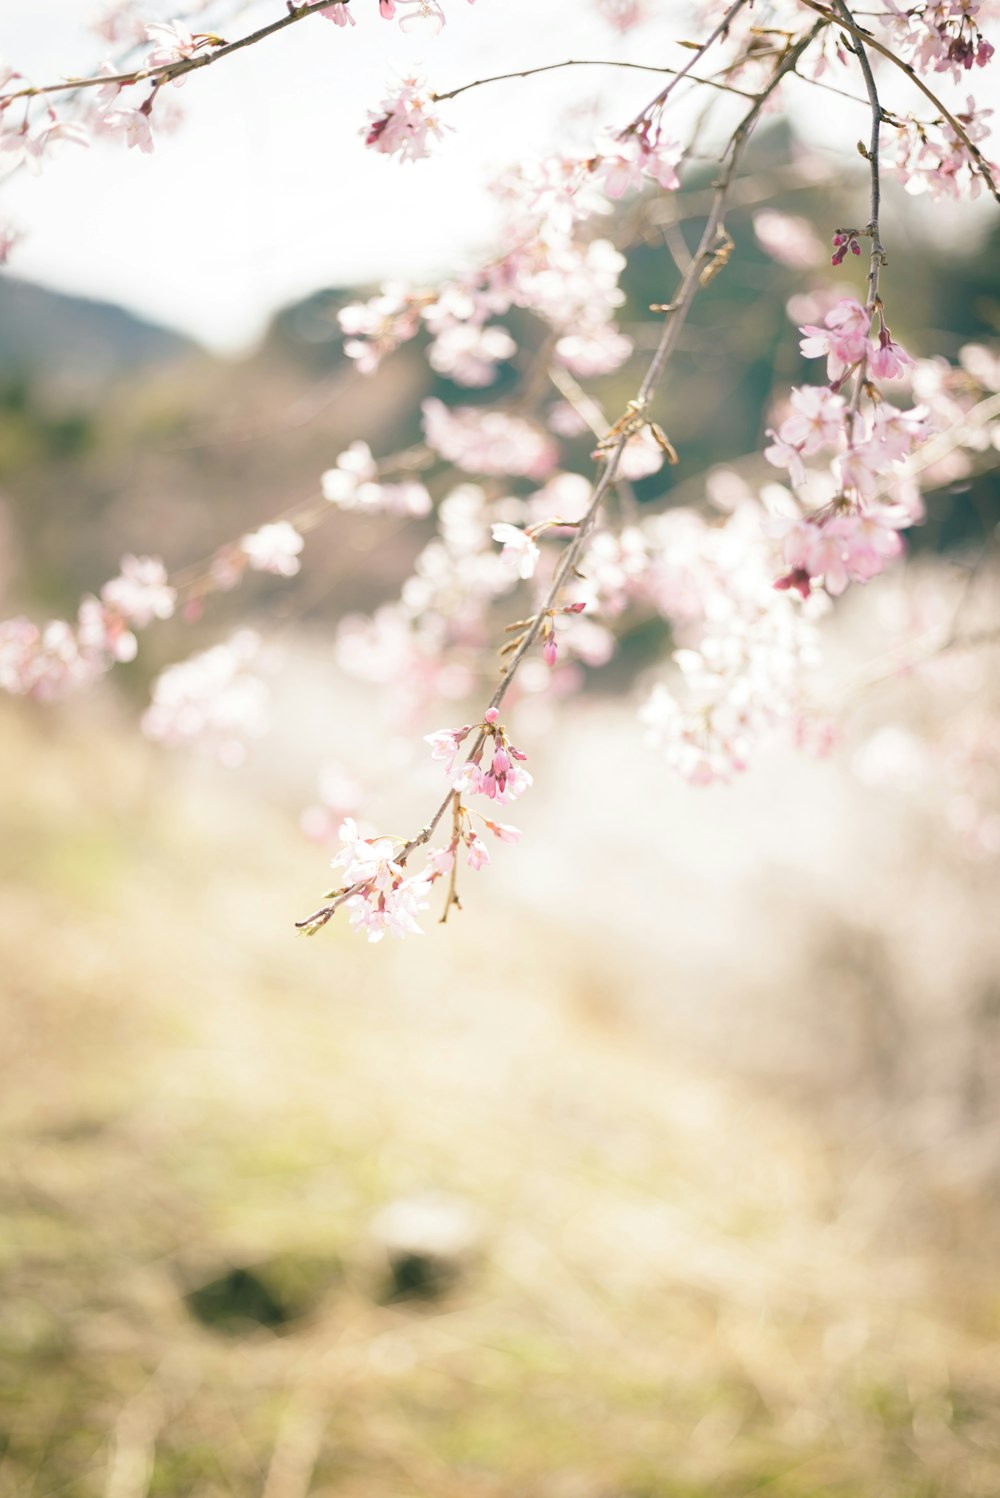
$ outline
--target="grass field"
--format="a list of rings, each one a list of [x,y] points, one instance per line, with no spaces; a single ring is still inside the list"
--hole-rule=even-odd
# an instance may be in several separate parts
[[[290,922],[315,904],[317,861],[284,813],[234,779],[159,760],[100,713],[4,712],[0,724],[2,1091],[0,1095],[0,1493],[5,1498],[725,1498],[994,1498],[1000,1491],[1000,1230],[982,1179],[930,1179],[874,1128],[850,1137],[824,1113],[654,1029],[613,995],[629,973],[609,934],[604,949],[528,902],[500,928],[485,899],[421,943],[368,948],[334,925],[313,942],[293,939]],[[464,1239],[461,1253],[420,1247],[430,1229]],[[394,1202],[405,1226],[391,1243],[384,1209]]]

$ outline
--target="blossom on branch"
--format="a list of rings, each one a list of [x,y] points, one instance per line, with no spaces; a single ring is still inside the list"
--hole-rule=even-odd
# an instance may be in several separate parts
[[[431,143],[442,138],[445,130],[452,128],[444,125],[432,106],[432,97],[423,81],[415,75],[401,80],[398,92],[386,96],[379,110],[369,112],[370,124],[361,131],[366,145],[383,154],[399,156],[401,160],[415,161],[430,154]]]

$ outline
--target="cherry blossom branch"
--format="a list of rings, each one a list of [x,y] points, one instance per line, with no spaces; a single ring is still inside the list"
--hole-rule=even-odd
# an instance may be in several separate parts
[[[692,74],[688,68],[682,69],[610,59],[573,59],[478,79],[446,92],[433,92],[430,96],[434,102],[444,102],[455,98],[468,90],[497,82],[529,77],[553,71],[579,67],[616,67],[639,71],[673,75],[676,81],[682,76],[688,76],[694,82],[735,94],[743,98],[754,99],[754,95],[749,92],[711,78],[707,78]]]
[[[223,58],[261,41],[315,14],[319,14],[321,7],[315,2],[295,6],[289,5],[288,14],[231,43],[223,43],[212,50],[154,67],[113,74],[105,74],[71,79],[55,84],[39,86],[31,85],[7,94],[0,94],[0,106],[21,98],[31,98],[62,92],[73,92],[85,88],[115,85],[125,86],[152,79],[156,87],[216,62]]]
[[[726,149],[727,162],[715,185],[714,199],[698,245],[673,301],[663,308],[664,320],[659,343],[635,398],[598,449],[602,466],[587,508],[557,565],[545,599],[535,612],[505,667],[464,763],[475,763],[487,739],[487,722],[495,718],[521,663],[535,642],[562,589],[581,557],[608,491],[615,482],[621,457],[630,438],[649,424],[646,412],[698,291],[707,284],[728,259],[728,238],[723,225],[728,193],[744,151],[764,105],[825,25],[818,22],[804,37],[787,47],[769,80],[735,130]],[[362,879],[331,895],[329,902],[295,925],[309,936],[321,929],[341,906],[367,886]],[[394,861],[403,866],[415,851],[428,843],[449,807],[455,806],[456,790],[451,786],[427,824],[401,847]],[[730,7],[734,15],[739,6]]]
[[[649,103],[621,133],[622,137],[628,135],[638,127],[643,120],[662,108],[670,94],[680,81],[691,73],[692,69],[718,39],[726,35],[733,20],[749,0],[734,0],[719,23],[706,40],[695,49],[688,63],[678,70],[657,97]]]
[[[880,236],[879,221],[881,192],[880,181],[880,130],[883,114],[875,80],[865,47],[845,0],[835,0],[837,10],[855,34],[855,40],[850,49],[857,56],[864,79],[871,111],[871,127],[870,142],[866,154],[870,172],[870,208],[869,221],[864,232],[870,241],[867,308],[874,314],[879,302],[879,280],[881,269],[887,262]],[[858,411],[867,375],[868,349],[867,343],[857,372],[850,410],[853,416]]]
[[[873,49],[903,72],[940,112],[972,157],[989,191],[996,201],[1000,204],[1000,188],[994,179],[990,165],[959,120],[918,74],[912,65],[902,60],[890,49],[869,32],[848,21],[838,13],[829,9],[817,0],[800,0],[803,4],[830,22],[840,25],[858,41]]]

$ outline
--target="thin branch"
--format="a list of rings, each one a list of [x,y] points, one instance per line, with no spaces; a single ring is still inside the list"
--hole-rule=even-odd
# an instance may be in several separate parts
[[[621,458],[631,436],[646,425],[645,414],[697,294],[727,259],[724,217],[728,193],[754,125],[768,99],[826,24],[818,22],[805,37],[786,49],[772,76],[736,129],[727,148],[728,161],[715,185],[714,200],[697,248],[675,296],[666,310],[659,344],[636,396],[624,418],[615,424],[616,440],[602,452],[602,467],[587,510],[558,563],[545,599],[509,660],[486,710],[500,708],[518,669],[541,630],[546,616],[555,608],[560,591],[571,576],[584,551],[606,495],[614,483]],[[341,905],[366,887],[365,880],[339,891],[328,903],[295,925],[311,935],[327,923]],[[404,865],[412,853],[429,841],[456,795],[451,787],[427,824],[401,847],[395,861]],[[466,758],[466,763],[477,760],[488,734],[484,726],[480,728]]]
[[[60,83],[41,86],[29,86],[9,94],[0,95],[0,107],[20,98],[30,98],[61,92],[70,92],[85,88],[112,85],[126,86],[152,79],[157,88],[168,82],[216,62],[223,58],[261,41],[312,15],[321,13],[317,2],[289,7],[288,14],[234,42],[221,45],[214,50],[148,69],[71,79]]]
[[[450,91],[430,94],[435,102],[448,101],[471,89],[497,82],[529,77],[557,70],[580,67],[616,67],[639,71],[673,75],[676,79],[686,74],[695,82],[750,99],[755,98],[753,94],[712,78],[705,78],[692,74],[686,69],[676,69],[666,66],[647,65],[612,59],[588,59],[574,60],[565,61],[477,79]]]
[[[993,177],[990,165],[957,117],[951,113],[942,101],[918,74],[911,64],[904,62],[888,47],[866,30],[846,21],[838,12],[829,9],[817,0],[800,0],[803,4],[830,22],[840,25],[858,41],[873,49],[903,72],[914,85],[931,101],[965,146],[975,163],[992,196],[1000,204],[1000,189]]]
[[[851,49],[857,57],[864,78],[871,111],[871,132],[867,156],[870,172],[870,208],[869,221],[865,231],[870,241],[870,262],[868,276],[867,310],[873,315],[879,303],[879,280],[881,269],[886,263],[886,255],[880,238],[879,223],[881,190],[880,183],[880,130],[883,114],[875,80],[865,47],[845,0],[834,0],[840,15],[855,34],[855,41]],[[858,411],[867,376],[868,356],[868,342],[860,359],[851,404],[851,414]]]
[[[706,40],[693,53],[691,58],[672,78],[657,97],[637,115],[633,121],[620,133],[623,137],[629,134],[647,117],[662,108],[670,94],[679,82],[691,73],[692,69],[718,39],[726,35],[732,21],[740,11],[747,4],[747,0],[734,0],[719,23]]]

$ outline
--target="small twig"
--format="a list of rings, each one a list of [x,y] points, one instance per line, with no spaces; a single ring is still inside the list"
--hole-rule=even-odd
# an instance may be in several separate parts
[[[840,16],[855,34],[855,44],[851,49],[857,57],[864,78],[871,111],[871,125],[870,142],[866,155],[870,173],[870,208],[869,221],[865,231],[870,241],[870,265],[868,275],[868,294],[866,307],[873,315],[879,302],[879,280],[881,268],[886,264],[886,255],[880,237],[879,225],[880,205],[880,130],[883,114],[874,77],[864,44],[845,0],[834,0]],[[858,411],[867,376],[868,348],[867,342],[857,371],[848,422]]]
[[[712,78],[705,78],[691,74],[689,68],[677,69],[668,66],[650,65],[612,59],[571,59],[566,61],[480,78],[449,91],[432,93],[430,97],[436,102],[444,102],[455,98],[468,90],[497,82],[529,77],[566,68],[589,67],[615,67],[639,71],[673,75],[677,80],[681,76],[689,76],[695,82],[749,99],[755,97],[750,93]]]
[[[693,51],[691,60],[675,73],[671,80],[654,100],[642,110],[624,130],[620,132],[620,136],[624,137],[632,133],[643,120],[662,108],[670,94],[680,81],[691,74],[692,69],[718,39],[727,33],[732,22],[741,9],[747,4],[747,0],[734,0],[719,23],[705,41]]]
[[[453,857],[449,875],[447,897],[439,924],[445,924],[452,906],[462,909],[457,890],[458,850],[460,844],[463,809],[460,792],[455,792],[453,798]]]

